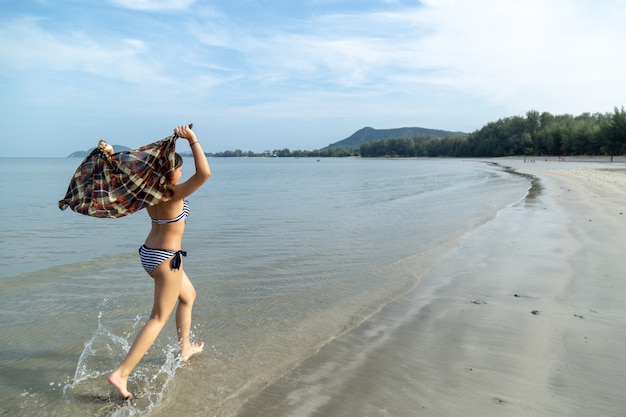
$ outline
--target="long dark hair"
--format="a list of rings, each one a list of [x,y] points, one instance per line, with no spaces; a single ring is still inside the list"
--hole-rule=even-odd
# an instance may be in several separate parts
[[[175,153],[175,164],[174,168],[176,169],[182,166],[183,164],[183,159],[181,155],[177,153]]]

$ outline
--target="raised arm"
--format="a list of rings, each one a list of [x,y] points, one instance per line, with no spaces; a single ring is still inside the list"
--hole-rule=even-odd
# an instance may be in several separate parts
[[[175,198],[184,198],[191,194],[201,187],[209,178],[211,173],[208,161],[196,136],[190,127],[186,125],[175,127],[174,132],[179,138],[183,138],[188,140],[194,158],[195,172],[188,180],[183,183],[177,184],[175,188]]]

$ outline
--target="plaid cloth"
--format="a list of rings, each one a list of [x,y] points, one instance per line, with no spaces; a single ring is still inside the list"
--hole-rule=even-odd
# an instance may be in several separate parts
[[[75,212],[98,218],[119,218],[136,212],[148,206],[170,200],[173,194],[174,187],[172,183],[175,164],[175,147],[176,139],[173,135],[164,139],[134,150],[115,153],[111,155],[98,147],[85,158],[76,171],[70,182],[65,198],[57,202],[61,211],[69,207]]]

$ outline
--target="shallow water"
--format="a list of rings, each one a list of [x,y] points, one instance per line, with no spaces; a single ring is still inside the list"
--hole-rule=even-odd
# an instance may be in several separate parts
[[[103,378],[119,363],[151,309],[152,281],[142,270],[136,253],[151,225],[143,212],[118,220],[94,219],[57,209],[56,203],[64,194],[70,178],[80,159],[1,159],[0,174],[11,180],[0,183],[0,214],[4,220],[0,229],[0,287],[4,301],[0,307],[0,386],[2,415],[47,416],[171,415],[174,411],[186,416],[232,415],[245,400],[308,357],[335,336],[348,332],[383,306],[413,288],[438,255],[449,244],[496,215],[498,211],[523,198],[529,188],[529,179],[506,172],[499,167],[477,161],[449,160],[401,160],[244,158],[240,159],[210,159],[213,175],[205,186],[190,198],[191,210],[183,246],[189,253],[183,265],[199,293],[194,312],[193,337],[206,342],[205,352],[182,367],[177,358],[174,324],[169,324],[129,380],[129,387],[138,397],[133,404],[123,406]],[[191,160],[185,160],[185,174],[192,172]]]

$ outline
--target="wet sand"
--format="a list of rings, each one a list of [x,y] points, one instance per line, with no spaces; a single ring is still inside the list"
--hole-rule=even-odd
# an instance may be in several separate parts
[[[238,417],[322,416],[329,417],[400,416],[623,416],[626,409],[626,357],[623,353],[626,340],[626,167],[625,163],[561,162],[526,164],[519,160],[497,160],[501,164],[538,177],[540,186],[524,201],[501,212],[497,218],[481,226],[448,249],[447,255],[423,276],[417,288],[387,306],[355,330],[334,340],[317,353],[250,401],[239,412]]]

